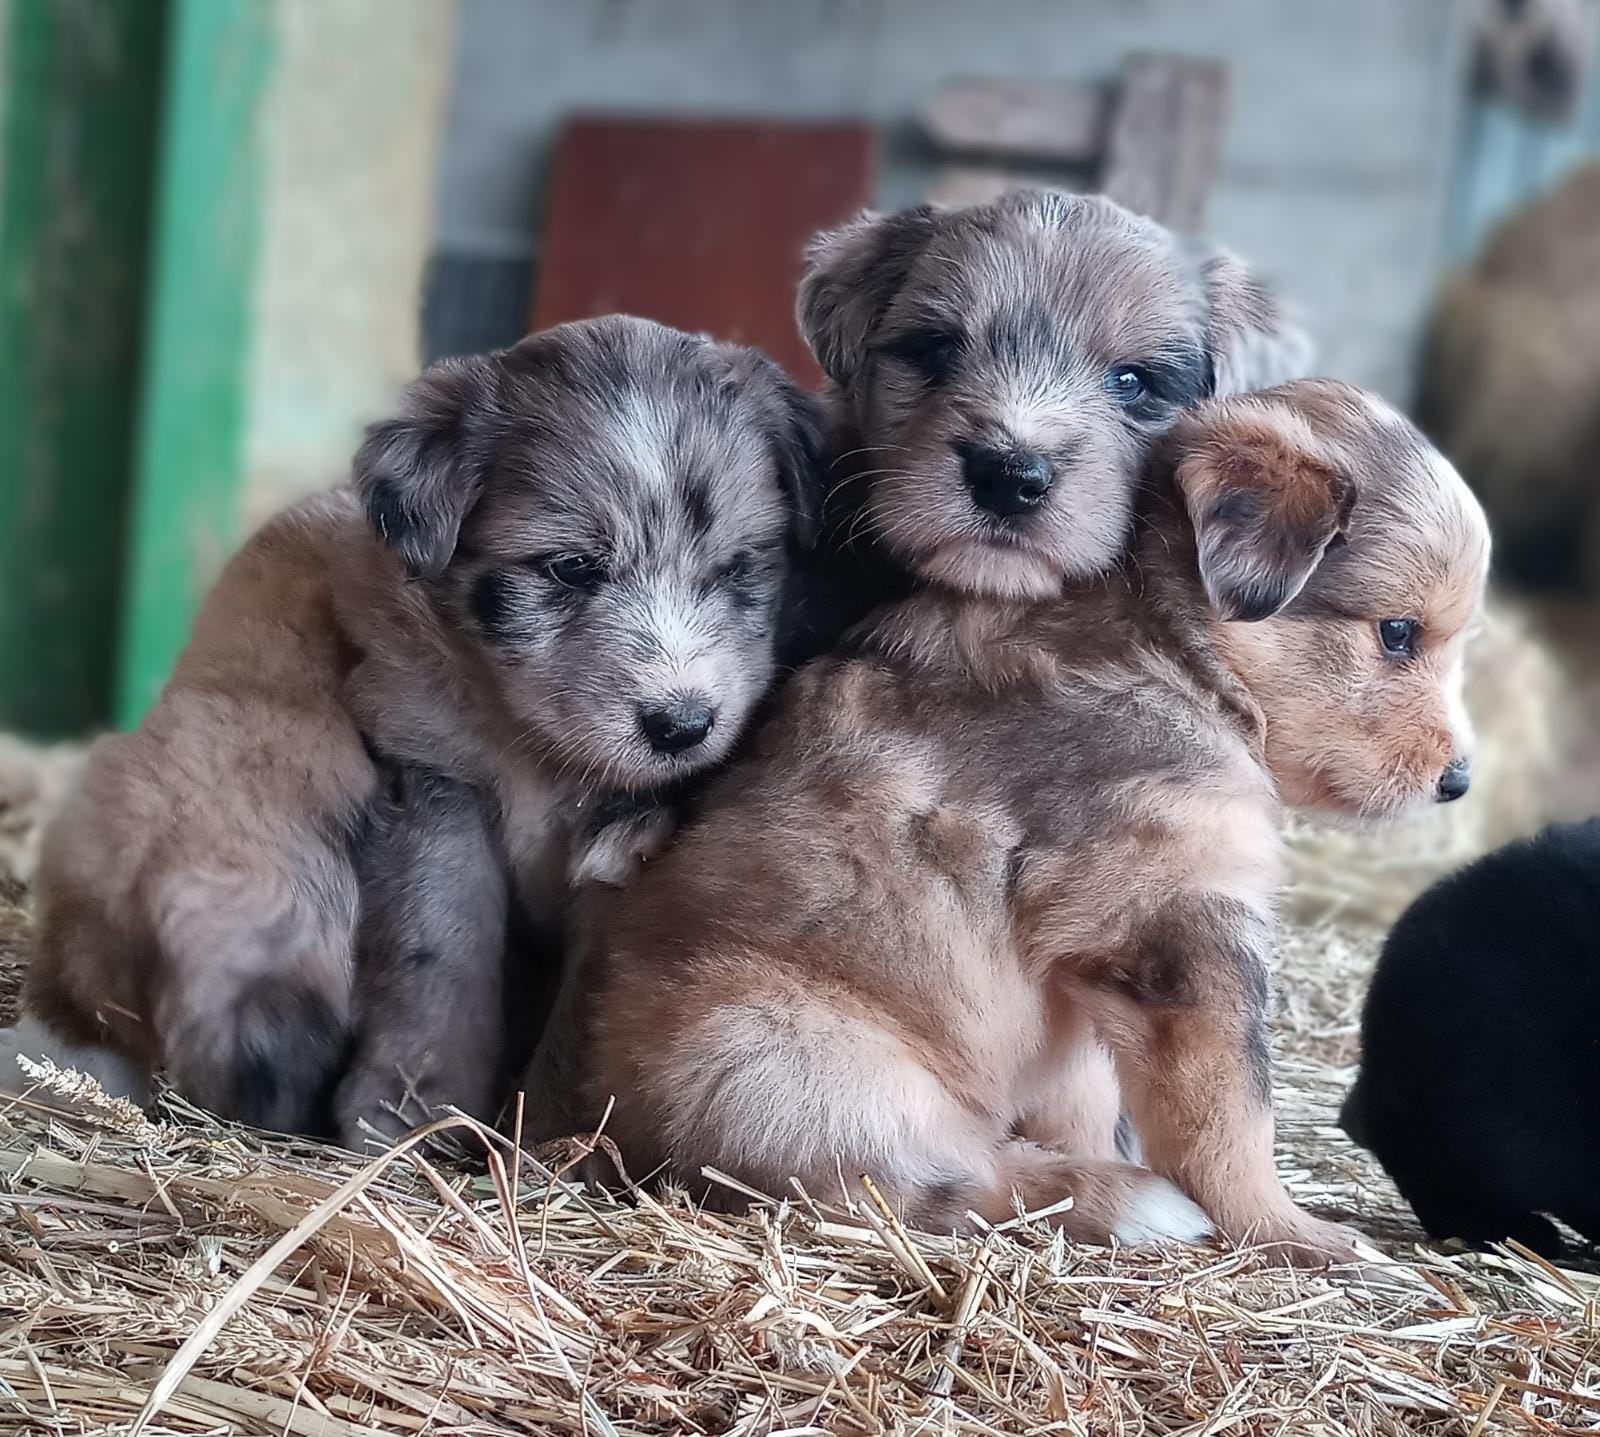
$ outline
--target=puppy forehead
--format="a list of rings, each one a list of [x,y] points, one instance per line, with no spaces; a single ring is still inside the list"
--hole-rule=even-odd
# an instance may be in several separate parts
[[[1204,299],[1196,269],[1164,232],[1108,207],[1062,196],[1063,207],[1038,215],[1008,213],[996,218],[958,214],[916,262],[895,310],[897,319],[914,323],[919,318],[962,322],[966,328],[1000,327],[1041,333],[1051,327],[1078,347],[1100,352],[1134,355],[1154,349],[1183,347],[1198,341],[1204,318]]]
[[[1346,546],[1330,555],[1322,591],[1342,610],[1374,617],[1417,617],[1441,636],[1463,629],[1478,608],[1487,576],[1490,542],[1488,525],[1480,504],[1452,465],[1406,418],[1380,398],[1345,386],[1323,382],[1306,385],[1298,407],[1301,417],[1332,438],[1334,457],[1347,469],[1358,491]]]
[[[783,512],[770,441],[759,406],[733,383],[708,344],[692,340],[663,354],[656,345],[577,353],[566,362],[534,367],[514,385],[496,476],[496,508],[504,523],[547,535],[552,542],[587,540],[643,549],[679,545],[781,525]]]

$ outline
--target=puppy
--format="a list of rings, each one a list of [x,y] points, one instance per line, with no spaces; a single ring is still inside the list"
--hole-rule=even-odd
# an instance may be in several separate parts
[[[831,649],[852,622],[919,585],[1012,598],[1039,598],[1111,564],[1125,540],[1138,470],[1151,445],[1196,398],[1289,377],[1306,359],[1306,338],[1238,262],[1225,254],[1188,252],[1167,230],[1101,198],[1022,190],[992,203],[949,211],[923,206],[890,216],[867,215],[814,241],[798,301],[799,325],[828,377],[829,465],[821,539],[798,573],[783,648],[791,664]],[[538,1054],[523,1077],[525,1138],[565,1136],[589,1118],[577,1106],[581,971],[574,964]]]
[[[1569,122],[1579,110],[1587,92],[1593,61],[1598,21],[1596,0],[1476,0],[1474,43],[1475,82],[1479,91],[1517,108],[1534,119],[1550,122]]]
[[[1306,1264],[1350,1259],[1352,1238],[1295,1208],[1274,1173],[1266,1012],[1282,801],[1351,817],[1382,818],[1465,791],[1470,737],[1460,701],[1462,649],[1484,585],[1489,533],[1477,504],[1453,470],[1391,409],[1339,384],[1311,381],[1206,405],[1180,420],[1147,467],[1131,546],[1111,573],[1035,600],[925,589],[860,628],[845,655],[819,660],[788,684],[745,758],[715,780],[676,843],[600,918],[590,1105],[616,1100],[609,1127],[632,1171],[664,1170],[696,1186],[707,1165],[770,1192],[797,1180],[817,1196],[870,1172],[915,1224],[947,1229],[972,1210],[988,1221],[1073,1200],[1052,1218],[1075,1240],[1199,1237],[1212,1226]],[[1153,1173],[1114,1160],[1115,1100],[1086,1114],[1074,1093],[1096,1086],[1107,1053]],[[1020,545],[1015,574],[1035,574],[1041,555]]]
[[[798,323],[829,380],[830,461],[825,516],[827,536],[807,577],[814,653],[880,602],[904,597],[913,582],[1012,597],[1040,597],[1106,565],[1121,545],[1130,510],[1131,480],[1151,442],[1198,398],[1260,387],[1302,374],[1310,355],[1307,338],[1235,258],[1221,252],[1193,252],[1162,227],[1101,197],[1020,190],[991,203],[947,210],[924,205],[890,216],[868,215],[814,240],[798,302]]]
[[[1512,1237],[1546,1256],[1559,1256],[1564,1241],[1546,1214],[1562,1219],[1590,1240],[1600,1242],[1600,973],[1595,961],[1596,934],[1600,931],[1600,820],[1587,821],[1504,847],[1437,884],[1414,902],[1388,937],[1365,1004],[1362,1022],[1362,1070],[1340,1116],[1347,1134],[1376,1155],[1434,1238],[1458,1238],[1478,1247]]]
[[[764,356],[639,320],[616,317],[558,327],[494,355],[435,366],[411,386],[397,416],[373,427],[354,462],[354,486],[297,506],[268,525],[226,569],[161,700],[137,732],[100,743],[78,801],[49,834],[39,878],[39,950],[27,976],[27,1008],[52,1043],[104,1048],[142,1072],[162,1063],[181,1092],[227,1116],[287,1131],[333,1127],[348,1142],[397,1127],[391,1111],[407,1095],[489,1116],[501,1086],[502,1021],[528,1029],[528,1011],[502,989],[502,965],[547,967],[559,944],[571,838],[603,795],[659,790],[725,758],[772,676],[777,596],[789,558],[815,524],[820,422],[816,407]]]
[[[1600,163],[1591,161],[1501,223],[1473,262],[1444,285],[1432,316],[1421,373],[1418,418],[1480,496],[1495,528],[1498,566],[1504,575],[1527,589],[1600,593],[1600,484],[1595,457],[1600,445],[1600,284],[1595,281],[1595,235],[1600,227]]]

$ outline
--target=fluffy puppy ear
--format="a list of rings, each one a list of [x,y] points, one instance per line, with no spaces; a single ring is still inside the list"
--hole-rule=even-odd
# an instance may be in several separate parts
[[[1308,428],[1298,421],[1280,424],[1265,417],[1239,417],[1225,409],[1198,417],[1178,437],[1177,481],[1196,535],[1200,575],[1215,612],[1224,620],[1257,621],[1277,613],[1300,593],[1330,546],[1345,535],[1358,492],[1352,480],[1337,464],[1320,452]]]
[[[759,350],[741,346],[723,345],[735,384],[749,392],[758,406],[775,460],[778,479],[790,509],[792,534],[797,547],[808,550],[815,545],[820,527],[824,492],[825,419],[822,406],[815,397],[801,389],[781,366]]]
[[[1205,338],[1213,375],[1212,394],[1221,397],[1269,387],[1307,375],[1314,355],[1310,336],[1290,318],[1279,302],[1236,257],[1221,251],[1206,252],[1199,264],[1206,305]]]
[[[385,544],[399,555],[410,578],[438,576],[454,554],[462,522],[482,492],[492,451],[493,361],[483,357],[437,363],[405,389],[398,415],[370,426],[354,461],[353,476],[370,524]]]
[[[939,212],[931,205],[922,205],[887,216],[864,210],[852,223],[815,235],[807,250],[808,268],[797,293],[797,320],[802,334],[824,372],[838,385],[848,386],[861,367],[874,329],[903,283],[913,263],[934,233]]]

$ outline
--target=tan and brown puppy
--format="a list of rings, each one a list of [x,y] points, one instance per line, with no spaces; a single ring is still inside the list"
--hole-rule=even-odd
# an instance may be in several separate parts
[[[821,660],[793,680],[747,756],[713,782],[696,819],[599,922],[602,975],[592,1007],[591,1111],[615,1099],[609,1130],[635,1173],[660,1168],[693,1185],[708,1165],[774,1194],[796,1179],[819,1197],[870,1172],[916,1224],[947,1229],[971,1210],[991,1221],[1074,1199],[1054,1220],[1078,1240],[1196,1237],[1214,1227],[1308,1264],[1351,1258],[1351,1235],[1298,1210],[1275,1175],[1266,1016],[1283,802],[1359,819],[1385,817],[1465,791],[1470,738],[1459,698],[1465,634],[1480,606],[1489,545],[1481,510],[1451,467],[1392,409],[1340,384],[1310,381],[1206,405],[1180,421],[1148,466],[1131,549],[1110,575],[1034,601],[923,591],[862,626],[849,654]],[[1107,1053],[1151,1170],[1115,1161],[1116,1087],[1103,1083]]]
[[[39,946],[25,994],[34,1029],[11,1041],[88,1065],[133,1089],[161,1064],[182,1093],[228,1116],[294,1131],[332,1126],[348,1142],[398,1126],[390,1111],[413,1089],[425,1109],[448,1102],[489,1117],[500,1095],[502,1024],[537,1025],[502,989],[502,957],[512,950],[512,970],[550,965],[559,936],[573,836],[606,794],[652,792],[720,762],[770,685],[779,591],[792,549],[814,523],[821,434],[818,409],[759,353],[616,317],[557,327],[498,354],[436,366],[410,387],[399,415],[373,427],[354,464],[354,487],[303,503],[268,524],[227,567],[161,700],[137,732],[101,742],[81,794],[49,835],[39,877]]]
[[[1306,339],[1244,267],[1226,254],[1190,251],[1168,231],[1102,197],[1020,190],[989,204],[953,209],[922,206],[891,215],[870,214],[815,239],[798,301],[799,324],[829,378],[830,461],[822,541],[800,573],[783,647],[792,662],[828,650],[851,623],[922,584],[1016,599],[1046,595],[1112,565],[1125,543],[1140,468],[1151,446],[1196,399],[1293,377],[1306,356]],[[581,966],[569,965],[563,994],[524,1080],[526,1137],[566,1135],[581,1121],[572,1106]]]
[[[1600,240],[1600,162],[1590,161],[1497,226],[1480,254],[1440,290],[1423,357],[1417,408],[1418,419],[1479,495],[1492,521],[1501,575],[1528,589],[1600,593]]]

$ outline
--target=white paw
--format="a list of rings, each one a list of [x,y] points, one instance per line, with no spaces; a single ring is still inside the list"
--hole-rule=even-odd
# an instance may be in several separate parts
[[[1213,1235],[1213,1225],[1203,1210],[1176,1187],[1164,1179],[1153,1176],[1136,1192],[1112,1230],[1119,1243],[1130,1244],[1166,1240],[1197,1242]]]
[[[47,1061],[62,1069],[76,1070],[93,1078],[108,1096],[128,1100],[143,1108],[150,1104],[152,1096],[150,1071],[107,1047],[79,1045],[67,1042],[32,1015],[23,1017],[14,1028],[0,1029],[0,1093],[19,1094],[34,1084],[16,1060],[20,1057],[35,1063]]]

